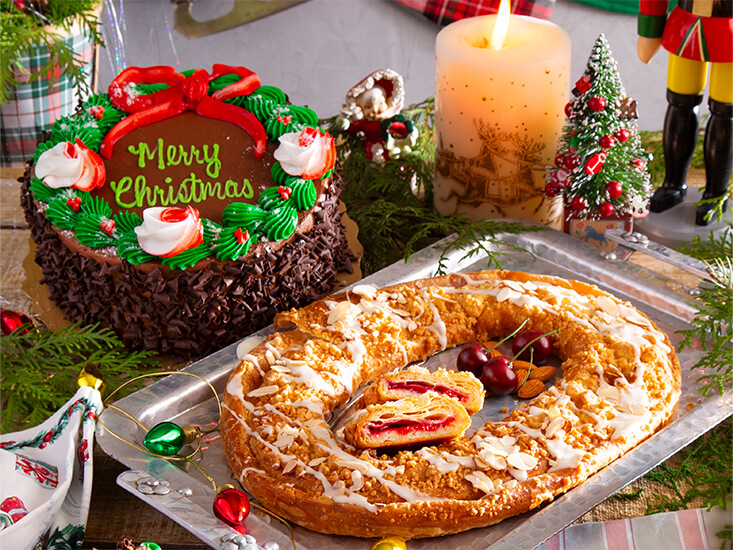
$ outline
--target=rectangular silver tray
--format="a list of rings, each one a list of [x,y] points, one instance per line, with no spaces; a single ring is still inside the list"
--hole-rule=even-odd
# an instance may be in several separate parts
[[[700,394],[699,371],[691,369],[705,353],[698,346],[679,352],[683,376],[681,400],[670,423],[654,436],[574,489],[536,510],[504,521],[496,525],[442,538],[409,541],[409,550],[436,550],[446,548],[512,550],[534,548],[601,502],[672,455],[729,416],[733,410],[733,391],[721,396],[714,390],[705,398]],[[521,252],[506,246],[489,248],[507,253],[501,259],[504,269],[532,272],[580,280],[597,286],[631,302],[650,317],[669,336],[676,348],[682,339],[678,332],[688,327],[695,314],[691,289],[664,276],[627,261],[605,258],[600,250],[566,234],[551,230],[501,235],[504,243],[527,250]],[[132,469],[119,475],[118,483],[150,505],[167,515],[212,547],[220,547],[221,537],[234,531],[214,518],[211,509],[214,493],[211,485],[196,468],[184,462],[174,463],[149,456],[118,440],[100,426],[97,439],[105,452]],[[171,375],[119,401],[117,405],[135,416],[148,427],[167,420],[182,424],[206,425],[216,421],[217,413],[214,399],[206,385],[192,377]],[[448,239],[416,253],[407,263],[399,262],[360,281],[382,286],[435,275],[440,256]],[[221,393],[231,371],[238,362],[234,344],[189,366],[185,370],[203,377]],[[194,460],[217,482],[238,485],[226,461],[218,432],[205,437],[203,449]],[[369,548],[373,541],[323,535],[295,526],[295,539],[299,550],[360,550]],[[260,513],[252,513],[246,522],[246,530],[261,544],[275,540],[283,550],[292,547],[288,528],[277,520]],[[144,435],[141,430],[113,410],[105,410],[101,418],[112,431],[126,439],[141,442]],[[444,263],[448,271],[477,271],[487,268],[486,253],[464,258],[465,251],[452,250]],[[145,495],[138,492],[136,483],[144,475],[167,481],[172,491],[166,495]],[[487,399],[479,421],[503,418],[502,407],[515,407],[515,399],[510,397]],[[454,358],[448,350],[426,362],[429,367],[450,364]],[[187,498],[176,491],[184,486],[193,489],[193,495]],[[264,329],[259,336],[269,333],[271,329]]]

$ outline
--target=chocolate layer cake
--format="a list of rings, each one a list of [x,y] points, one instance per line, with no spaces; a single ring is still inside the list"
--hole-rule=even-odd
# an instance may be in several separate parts
[[[269,324],[276,312],[307,304],[331,289],[335,274],[352,269],[338,205],[341,181],[336,169],[333,139],[317,127],[318,119],[311,109],[290,104],[280,89],[261,85],[256,75],[244,68],[215,65],[211,74],[201,70],[178,73],[169,67],[128,68],[111,83],[108,95],[97,94],[81,104],[76,115],[55,123],[48,141],[40,144],[23,186],[22,203],[37,248],[35,261],[41,266],[50,295],[70,321],[101,322],[114,330],[127,345],[185,358],[201,357]]]

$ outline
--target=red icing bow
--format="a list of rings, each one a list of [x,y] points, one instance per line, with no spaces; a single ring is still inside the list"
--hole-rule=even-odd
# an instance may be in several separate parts
[[[188,110],[194,111],[204,117],[233,123],[247,132],[255,140],[255,158],[261,161],[266,149],[266,132],[259,120],[250,112],[239,107],[222,102],[223,100],[240,95],[250,94],[261,85],[257,74],[246,68],[215,64],[210,75],[205,69],[198,69],[188,78],[167,65],[143,68],[131,67],[121,72],[109,86],[108,95],[113,104],[130,115],[113,127],[101,144],[100,155],[109,160],[116,142],[134,129],[170,118]],[[217,91],[211,96],[207,95],[209,83],[220,76],[229,74],[239,75],[241,79]],[[169,87],[150,94],[138,94],[135,89],[136,84],[165,84]]]

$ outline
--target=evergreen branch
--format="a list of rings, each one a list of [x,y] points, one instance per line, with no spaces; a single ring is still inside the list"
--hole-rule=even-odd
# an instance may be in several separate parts
[[[700,498],[709,511],[714,505],[726,510],[733,488],[733,477],[731,473],[731,465],[733,461],[733,423],[728,420],[699,439],[683,451],[681,460],[678,464],[673,460],[667,461],[648,473],[645,477],[659,483],[670,491],[672,495],[655,494],[647,498],[647,514],[686,509]]]
[[[106,386],[116,385],[124,378],[153,371],[160,366],[151,359],[152,352],[129,351],[111,330],[93,325],[81,327],[77,324],[53,332],[42,327],[32,327],[25,333],[22,328],[0,338],[0,360],[2,364],[2,375],[0,379],[3,413],[0,423],[0,431],[5,432],[39,424],[51,415],[67,401],[77,388],[77,376],[84,367],[97,367]]]
[[[693,347],[698,340],[706,353],[693,367],[705,372],[697,380],[702,383],[700,391],[706,396],[714,387],[722,396],[726,388],[733,388],[733,345],[731,345],[730,325],[733,318],[733,261],[730,256],[717,259],[708,264],[711,275],[711,284],[701,286],[701,295],[698,302],[694,303],[697,313],[691,324],[691,329],[678,331],[685,337],[679,346],[680,350]]]

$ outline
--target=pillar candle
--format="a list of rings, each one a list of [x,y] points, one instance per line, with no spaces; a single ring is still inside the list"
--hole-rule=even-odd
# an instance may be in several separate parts
[[[570,76],[570,38],[564,30],[549,22],[526,16],[510,15],[507,35],[499,49],[492,48],[491,41],[497,15],[459,20],[447,26],[438,34],[436,42],[436,162],[434,204],[439,213],[446,215],[460,212],[473,220],[492,218],[517,218],[531,220],[559,229],[562,223],[562,204],[555,198],[546,197],[544,191],[547,168],[552,164],[565,119],[564,107],[568,99]]]

